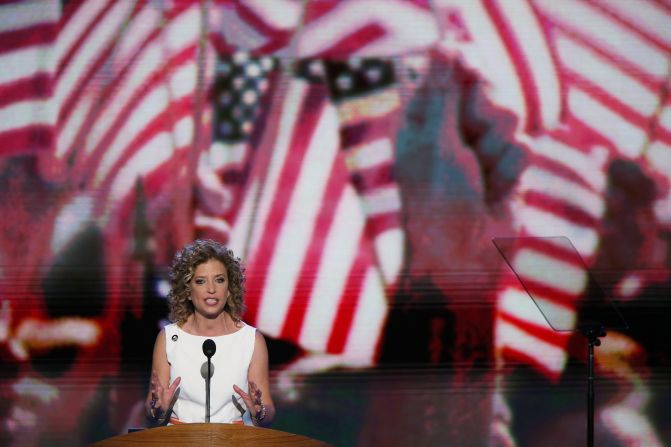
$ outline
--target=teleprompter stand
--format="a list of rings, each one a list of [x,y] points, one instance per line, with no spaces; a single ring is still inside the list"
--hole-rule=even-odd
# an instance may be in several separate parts
[[[587,447],[594,447],[594,383],[595,379],[594,364],[594,347],[601,344],[600,338],[605,337],[608,330],[627,330],[628,326],[615,304],[606,294],[590,274],[584,261],[569,239],[563,236],[549,237],[496,238],[492,241],[546,321],[553,330],[559,332],[571,332],[580,331],[585,338],[587,346]],[[578,313],[570,312],[572,303],[562,302],[563,297],[569,297],[582,294],[582,299],[577,302]]]

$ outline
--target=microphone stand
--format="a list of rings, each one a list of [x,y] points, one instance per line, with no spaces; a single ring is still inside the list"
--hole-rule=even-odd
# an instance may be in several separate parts
[[[207,358],[207,365],[206,388],[206,401],[205,405],[206,407],[205,422],[208,423],[210,422],[210,390],[211,368],[211,358],[216,351],[216,344],[212,339],[208,339],[203,342],[203,347],[202,345],[203,352]]]
[[[206,409],[205,422],[210,424],[210,389],[211,367],[211,359],[212,358],[208,357],[207,362],[208,363],[207,367],[206,390]]]

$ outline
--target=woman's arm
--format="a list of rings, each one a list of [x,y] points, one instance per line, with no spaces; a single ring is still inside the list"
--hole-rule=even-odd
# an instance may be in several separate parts
[[[173,383],[168,386],[170,379],[170,366],[167,359],[166,352],[165,330],[162,330],[157,337],[153,351],[152,370],[150,385],[145,404],[146,414],[150,419],[158,424],[162,424],[165,420],[173,404],[173,397],[181,379],[178,377]]]
[[[255,340],[255,345],[248,373],[249,393],[247,393],[238,387],[234,385],[234,389],[243,399],[247,407],[251,414],[253,425],[267,427],[271,425],[275,417],[275,409],[270,391],[269,380],[268,352],[266,343],[262,334],[257,330]]]

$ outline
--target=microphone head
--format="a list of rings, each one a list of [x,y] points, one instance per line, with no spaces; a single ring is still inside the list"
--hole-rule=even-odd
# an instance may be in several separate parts
[[[203,352],[208,359],[212,357],[216,351],[216,346],[215,342],[211,339],[206,339],[208,340],[205,340],[202,346]]]

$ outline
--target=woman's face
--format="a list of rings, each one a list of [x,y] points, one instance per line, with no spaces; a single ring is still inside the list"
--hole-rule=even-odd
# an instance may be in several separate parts
[[[224,310],[227,301],[229,297],[228,280],[228,275],[225,265],[217,259],[211,259],[198,265],[190,282],[191,292],[191,299],[196,312],[208,318],[214,318],[221,314]]]

